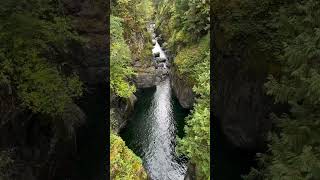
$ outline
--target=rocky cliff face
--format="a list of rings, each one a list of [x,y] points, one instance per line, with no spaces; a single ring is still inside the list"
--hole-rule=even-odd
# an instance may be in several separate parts
[[[105,83],[106,79],[107,69],[107,51],[108,47],[107,26],[107,5],[108,1],[97,0],[97,1],[84,0],[80,1],[74,0],[63,0],[64,6],[66,11],[66,15],[70,17],[75,30],[83,37],[88,41],[81,46],[75,46],[73,50],[71,60],[73,69],[79,73],[81,80],[85,82],[90,85],[101,83]]]
[[[217,62],[215,65],[215,85],[214,108],[217,116],[221,121],[221,128],[224,133],[235,146],[243,148],[256,148],[262,145],[265,139],[265,134],[271,127],[271,121],[269,118],[271,104],[271,100],[265,94],[263,90],[263,85],[265,81],[265,77],[261,77],[255,76],[246,71],[242,71],[241,61],[233,57],[229,57]]]
[[[104,158],[106,143],[104,140],[108,138],[105,132],[108,127],[105,127],[107,101],[106,96],[109,94],[107,86],[108,62],[109,42],[108,35],[108,9],[110,1],[100,0],[80,0],[63,0],[66,16],[70,17],[74,28],[81,36],[85,38],[86,42],[79,46],[75,45],[72,50],[71,55],[71,66],[73,71],[78,73],[81,79],[85,84],[85,94],[78,102],[79,105],[87,115],[87,122],[80,127],[75,133],[73,144],[76,143],[77,149],[75,149],[74,155],[76,160],[72,161],[70,164],[77,167],[71,168],[67,175],[63,178],[69,177],[72,179],[106,179],[105,170],[101,167],[105,160]],[[57,174],[66,171],[69,167],[61,166]],[[79,172],[79,168],[85,168],[84,172]],[[68,155],[64,157],[68,160]]]
[[[135,101],[136,103],[137,99],[135,95],[132,95],[128,98],[127,99],[119,97],[112,93],[110,101],[111,109],[114,113],[114,117],[113,117],[116,122],[116,126],[114,130],[115,130],[117,134],[121,129],[122,128],[126,125],[127,121],[132,113],[134,109]]]
[[[272,66],[266,59],[265,55],[252,47],[247,47],[242,50],[243,45],[238,41],[239,48],[232,47],[239,50],[237,52],[227,51],[227,46],[224,38],[224,34],[214,27],[211,33],[213,40],[212,47],[214,59],[213,81],[214,95],[214,107],[213,107],[215,115],[220,121],[222,131],[231,142],[235,146],[246,149],[252,149],[262,147],[265,143],[266,134],[271,128],[272,122],[269,115],[272,110],[272,101],[270,97],[266,96],[263,86]]]
[[[0,96],[0,150],[10,152],[10,157],[14,160],[10,167],[8,174],[9,179],[14,179],[21,180],[28,179],[32,180],[39,179],[50,179],[69,177],[74,164],[76,148],[73,137],[72,132],[76,130],[79,126],[83,124],[85,120],[85,115],[81,109],[75,104],[70,104],[67,108],[61,119],[55,119],[61,123],[52,123],[49,118],[43,115],[35,114],[20,108],[14,105],[15,97],[9,96]]]
[[[156,82],[160,80],[157,77],[157,75],[156,70],[154,66],[144,67],[134,66],[137,74],[133,79],[133,81],[135,84],[136,88],[147,88],[151,87],[156,86]]]
[[[185,180],[196,180],[196,168],[194,164],[192,164],[189,162],[187,167],[187,171],[185,176],[184,179]]]
[[[171,80],[171,84],[173,91],[175,95],[179,101],[180,104],[183,108],[190,109],[192,108],[195,101],[195,95],[192,90],[192,85],[188,84],[185,80],[179,77],[174,68],[173,67],[170,74]]]

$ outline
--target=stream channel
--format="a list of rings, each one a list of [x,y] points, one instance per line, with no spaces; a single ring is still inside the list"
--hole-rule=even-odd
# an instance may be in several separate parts
[[[143,165],[149,176],[152,180],[183,180],[186,174],[187,168],[187,161],[186,157],[178,156],[175,150],[176,146],[176,137],[182,138],[184,135],[183,129],[185,124],[184,118],[188,115],[190,111],[181,107],[178,100],[173,94],[170,83],[170,79],[167,74],[155,87],[150,88],[138,89],[135,94],[138,99],[135,105],[135,109],[132,116],[128,121],[127,125],[121,130],[120,135],[132,151],[142,159]],[[214,140],[213,166],[212,168],[214,173],[210,176],[218,180],[242,180],[241,175],[247,174],[252,166],[255,166],[254,156],[255,152],[250,152],[241,150],[234,148],[222,133],[219,124],[214,127]],[[156,65],[162,69],[165,75],[169,69],[167,56],[157,41],[157,37],[153,33],[153,54],[158,53],[160,62]],[[152,58],[157,62],[156,58]]]
[[[157,83],[156,87],[140,89],[135,93],[138,99],[135,105],[135,109],[131,119],[128,122],[128,123],[120,133],[120,135],[126,143],[127,146],[135,152],[143,161],[143,165],[149,177],[153,180],[183,180],[187,169],[187,159],[182,156],[178,156],[175,150],[176,146],[176,140],[177,136],[181,138],[184,134],[183,130],[184,126],[184,119],[188,114],[190,110],[183,109],[176,98],[173,94],[170,84],[170,79],[167,74],[161,81]],[[153,52],[159,52],[159,58],[166,58],[165,54],[155,38]],[[168,70],[165,64],[164,64],[163,68]]]

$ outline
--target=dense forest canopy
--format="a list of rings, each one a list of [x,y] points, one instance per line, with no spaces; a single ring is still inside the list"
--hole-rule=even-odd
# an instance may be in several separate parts
[[[111,69],[110,74],[110,83],[111,91],[115,92],[121,97],[129,97],[135,90],[134,85],[130,85],[127,78],[134,74],[132,67],[130,67],[131,58],[131,54],[130,50],[123,37],[122,19],[118,17],[111,16],[111,27],[110,31],[111,37],[111,46],[110,51],[111,49],[110,65]]]
[[[68,59],[64,58],[68,55],[67,48],[70,43],[76,42],[80,43],[84,40],[74,32],[73,32],[67,17],[63,16],[61,9],[55,1],[19,1],[1,1],[0,5],[1,9],[0,42],[1,40],[0,55],[0,80],[1,84],[8,87],[11,95],[18,97],[18,104],[35,112],[44,113],[54,116],[62,113],[66,105],[71,102],[74,97],[81,96],[82,92],[81,83],[77,75],[70,74],[62,71],[63,65],[68,64]]]
[[[0,97],[1,111],[5,113],[1,115],[1,123],[0,127],[4,129],[14,123],[19,125],[25,123],[28,127],[28,122],[33,116],[38,115],[44,123],[51,124],[54,133],[49,152],[54,148],[57,138],[67,138],[66,134],[73,136],[75,124],[79,124],[78,120],[65,122],[63,117],[66,111],[73,107],[74,101],[83,94],[84,87],[77,74],[71,70],[72,60],[69,59],[72,45],[81,45],[87,41],[76,33],[73,28],[70,19],[63,13],[63,8],[58,1],[50,0],[18,0],[14,1],[4,0],[0,2],[0,86],[1,90]],[[12,175],[16,173],[16,165],[18,161],[21,166],[28,166],[24,159],[18,156],[19,148],[24,145],[11,143],[13,144],[9,146],[1,141],[2,148],[0,154],[0,179],[11,179]],[[14,115],[22,112],[29,115],[18,120],[20,122],[10,122],[15,120]],[[12,146],[16,146],[16,151],[12,151]],[[6,117],[5,115],[11,113],[12,116]]]
[[[318,60],[320,55],[319,32],[320,23],[318,18],[320,14],[319,8],[320,2],[315,0],[289,1],[290,0],[280,1],[275,0],[257,1],[253,0],[237,1],[231,1],[217,0],[213,2],[213,22],[216,28],[215,30],[217,51],[240,56],[251,59],[256,64],[261,63],[262,59],[266,59],[269,65],[265,67],[270,75],[265,84],[266,93],[274,98],[274,103],[288,104],[291,112],[280,115],[271,114],[270,118],[277,124],[270,136],[270,144],[268,150],[265,154],[259,156],[259,165],[258,169],[252,169],[249,175],[244,178],[249,179],[319,179],[320,152],[319,145],[319,89],[320,81]],[[254,57],[242,52],[255,52],[259,51],[259,57],[252,59]]]

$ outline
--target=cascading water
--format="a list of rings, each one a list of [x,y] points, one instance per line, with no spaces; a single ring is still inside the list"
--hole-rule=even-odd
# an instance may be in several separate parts
[[[158,83],[155,90],[153,88],[143,89],[139,89],[137,93],[138,100],[135,106],[135,111],[132,119],[130,119],[126,127],[122,130],[120,134],[125,141],[128,147],[134,151],[142,160],[145,168],[149,176],[154,180],[183,180],[185,176],[187,168],[186,163],[186,158],[182,156],[178,157],[175,150],[176,144],[176,138],[177,134],[181,137],[183,133],[184,119],[188,113],[188,110],[183,109],[178,102],[172,95],[169,76],[165,76],[163,80]],[[160,52],[159,58],[163,58],[168,59],[155,38],[155,43],[153,50],[153,54]],[[162,69],[167,69],[167,59]]]
[[[160,53],[160,56],[158,57],[163,58],[167,58],[165,54],[159,44],[157,40],[155,39],[153,40],[156,42],[152,50],[153,55],[154,54],[158,52]]]

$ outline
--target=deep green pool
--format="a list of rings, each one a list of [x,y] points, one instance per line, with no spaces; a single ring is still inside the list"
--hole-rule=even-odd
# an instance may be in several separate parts
[[[142,160],[145,168],[150,177],[154,180],[165,180],[169,179],[176,180],[183,180],[186,170],[186,158],[179,156],[175,153],[176,140],[176,136],[183,137],[184,118],[188,115],[189,110],[183,109],[176,98],[172,94],[170,84],[170,80],[169,78],[162,82],[155,88],[139,89],[136,95],[139,98],[135,105],[135,110],[131,118],[125,128],[120,133],[120,135],[126,143],[127,146],[135,152]]]

